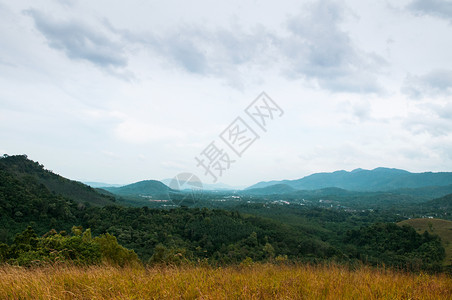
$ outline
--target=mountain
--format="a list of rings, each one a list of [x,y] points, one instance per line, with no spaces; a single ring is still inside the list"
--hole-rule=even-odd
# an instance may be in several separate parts
[[[131,184],[120,187],[104,187],[103,189],[117,195],[126,196],[158,196],[167,195],[172,190],[167,186],[160,181],[152,180],[146,180]]]
[[[442,197],[452,193],[452,184],[444,186],[432,186],[416,188],[407,188],[401,189],[391,190],[391,192],[403,195],[408,195],[418,197],[422,197],[428,199],[433,199]]]
[[[218,183],[212,184],[202,183],[203,190],[217,191],[232,190],[239,190],[245,188],[245,186],[241,187],[236,186],[232,186],[222,183]],[[170,179],[169,178],[161,180],[161,182],[168,186],[170,186],[171,183],[173,179]],[[197,182],[195,185],[196,186]]]
[[[290,186],[286,184],[274,184],[276,185],[272,185],[265,187],[261,188],[247,189],[246,190],[241,192],[241,194],[258,195],[264,195],[283,194],[290,193],[296,191],[295,189]]]
[[[405,170],[386,168],[378,168],[371,170],[356,169],[350,172],[342,170],[329,173],[317,173],[295,180],[286,180],[278,181],[260,182],[247,188],[248,189],[262,188],[277,184],[285,184],[295,189],[302,190],[312,190],[333,187],[354,191],[386,191],[400,189],[419,188],[433,186],[446,186],[452,184],[452,172],[444,172],[434,173],[430,172],[420,173],[411,173]]]
[[[350,191],[339,188],[334,187],[330,187],[328,188],[324,188],[313,190],[296,190],[292,193],[291,194],[296,196],[299,197],[306,197],[310,198],[314,197],[336,196],[341,196],[339,197],[346,196],[357,195],[361,196],[367,193],[360,192]]]
[[[44,169],[44,166],[31,160],[25,155],[14,155],[12,156],[4,155],[0,157],[0,171],[5,175],[13,178],[27,189],[34,186],[38,186],[42,185],[52,193],[80,203],[87,203],[98,206],[110,205],[115,204],[115,198],[111,196],[99,193],[91,187],[79,182],[67,179],[48,170]]]
[[[125,185],[123,184],[111,184],[100,182],[82,182],[85,184],[94,188],[114,187],[120,187]]]

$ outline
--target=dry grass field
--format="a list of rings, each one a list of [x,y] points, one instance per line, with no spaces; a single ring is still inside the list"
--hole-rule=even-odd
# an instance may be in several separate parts
[[[444,299],[452,299],[452,278],[444,274],[437,275],[415,274],[363,267],[353,270],[339,266],[295,266],[264,264],[257,264],[247,267],[234,267],[216,268],[196,266],[177,267],[121,268],[102,266],[85,268],[65,266],[29,269],[9,266],[0,267],[0,299]]]

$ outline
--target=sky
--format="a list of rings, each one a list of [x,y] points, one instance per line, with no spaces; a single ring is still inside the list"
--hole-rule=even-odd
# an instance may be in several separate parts
[[[194,173],[206,184],[216,181],[236,186],[247,186],[263,180],[300,178],[312,173],[382,167],[399,168],[414,172],[435,171],[452,171],[452,1],[428,0],[388,1],[355,0],[333,1],[197,1],[110,1],[44,1],[0,1],[0,153],[23,154],[61,175],[75,180],[125,184],[147,179],[171,178],[182,172]],[[245,110],[261,103],[272,104],[261,106],[260,116],[267,121],[264,130]],[[238,155],[233,149],[241,140],[247,148]],[[233,129],[243,133],[239,139],[231,140]],[[247,144],[246,134],[254,132],[253,144]],[[258,97],[263,91],[268,97],[265,103]],[[242,127],[235,127],[238,117]]]

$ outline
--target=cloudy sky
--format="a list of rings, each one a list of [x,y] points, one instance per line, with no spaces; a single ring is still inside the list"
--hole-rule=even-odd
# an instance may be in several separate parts
[[[234,161],[218,180],[233,185],[249,185],[262,180],[299,178],[314,172],[361,168],[390,167],[414,171],[452,171],[452,2],[437,0],[382,1],[361,0],[327,1],[156,1],[71,1],[0,1],[0,153],[25,154],[57,173],[75,180],[115,183],[129,183],[140,180],[170,178],[181,172],[196,173],[203,182],[211,183],[212,179],[196,161],[212,142]],[[260,136],[239,158],[219,136],[239,116]],[[264,133],[243,111],[263,90],[285,113],[275,116]]]

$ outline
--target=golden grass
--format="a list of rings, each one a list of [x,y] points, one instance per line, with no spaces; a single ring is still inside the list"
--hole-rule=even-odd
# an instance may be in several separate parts
[[[223,268],[193,267],[118,268],[106,266],[85,268],[64,266],[30,269],[8,266],[0,267],[0,299],[452,299],[452,277],[445,275],[414,274],[364,267],[352,271],[344,267],[336,266],[282,266],[267,264],[257,264],[250,267],[227,267]]]

